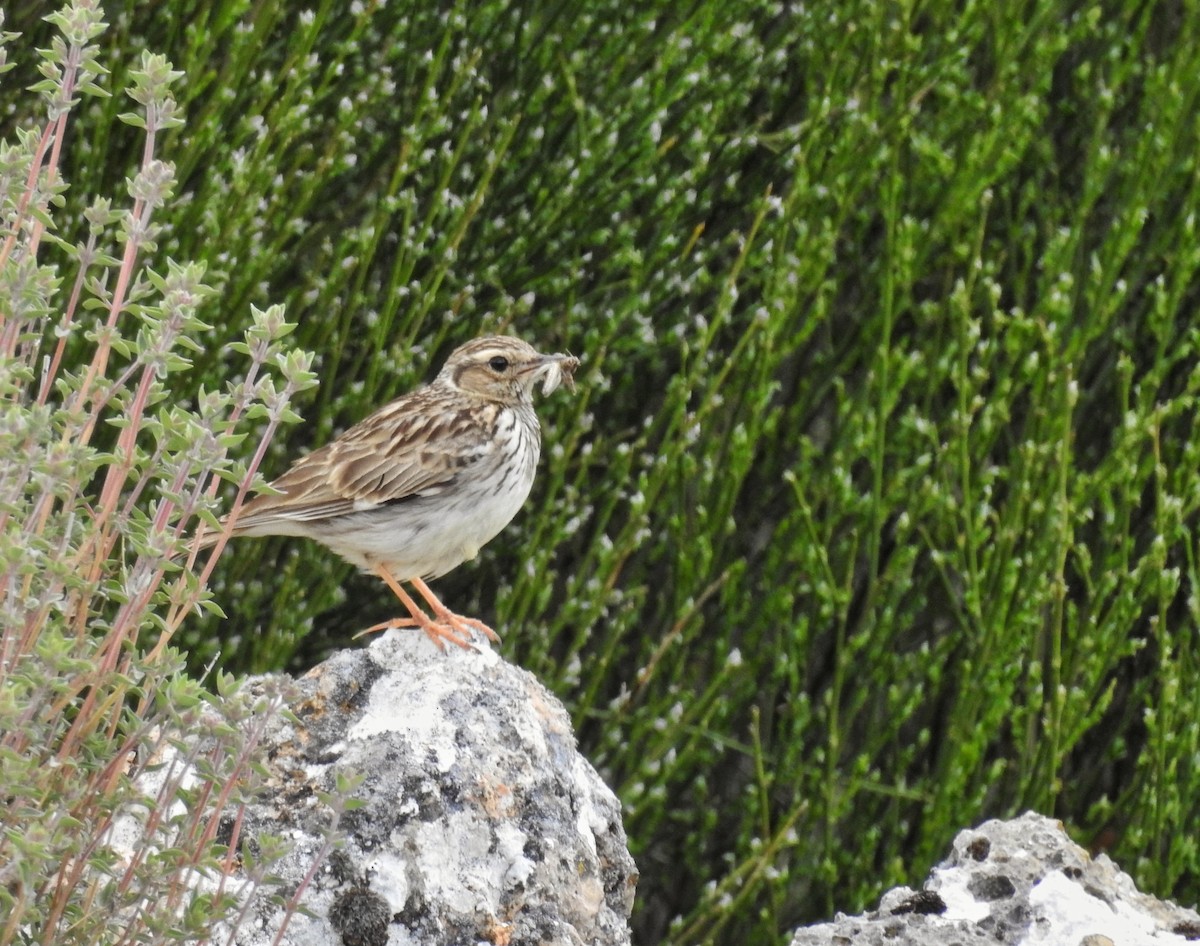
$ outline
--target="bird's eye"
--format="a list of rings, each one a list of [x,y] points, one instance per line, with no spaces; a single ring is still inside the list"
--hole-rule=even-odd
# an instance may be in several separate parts
[[[488,361],[488,363],[490,368],[497,373],[503,373],[508,369],[509,365],[508,359],[502,356],[495,356]]]

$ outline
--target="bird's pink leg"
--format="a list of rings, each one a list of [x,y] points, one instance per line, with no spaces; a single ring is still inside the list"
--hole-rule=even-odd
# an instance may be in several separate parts
[[[375,571],[384,581],[410,612],[411,618],[397,618],[382,622],[361,633],[367,633],[401,627],[420,627],[443,652],[447,640],[464,649],[470,649],[472,644],[459,634],[464,630],[455,622],[446,620],[435,610],[435,620],[425,614],[386,567],[377,564]],[[413,580],[418,590],[424,589],[424,584],[418,580]],[[439,603],[439,607],[448,614],[450,613]],[[426,596],[426,587],[422,594]]]

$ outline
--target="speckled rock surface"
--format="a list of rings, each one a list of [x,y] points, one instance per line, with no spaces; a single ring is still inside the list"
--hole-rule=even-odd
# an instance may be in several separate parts
[[[334,792],[338,776],[359,779],[352,792],[358,806],[341,814],[342,845],[323,861],[304,890],[301,903],[308,915],[293,914],[286,929],[286,943],[361,946],[452,943],[537,944],[624,944],[630,941],[628,922],[638,873],[628,852],[617,799],[577,750],[567,711],[532,675],[505,662],[482,641],[474,652],[451,647],[441,654],[422,633],[407,630],[385,633],[367,649],[343,651],[296,682],[299,698],[291,707],[300,723],[274,726],[267,749],[277,793],[248,814],[242,837],[252,844],[258,831],[284,836],[295,846],[280,872],[291,885],[308,875],[332,814],[317,794]],[[280,906],[255,902],[255,924],[242,924],[234,942],[247,946],[272,942],[282,915]]]
[[[853,917],[839,915],[834,921],[797,930],[790,946],[875,946],[962,946],[1010,944],[1017,946],[1162,946],[1200,940],[1200,914],[1138,892],[1132,879],[1104,854],[1094,859],[1069,839],[1059,822],[1031,812],[1010,821],[993,820],[956,835],[950,856],[933,870],[921,891],[898,887],[884,895],[877,911]]]

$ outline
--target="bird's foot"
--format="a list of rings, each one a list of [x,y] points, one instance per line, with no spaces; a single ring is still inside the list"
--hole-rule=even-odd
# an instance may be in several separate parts
[[[479,620],[459,615],[449,610],[419,577],[409,579],[428,605],[433,614],[432,619],[421,609],[391,573],[387,566],[375,565],[375,570],[410,612],[410,617],[393,619],[370,628],[366,632],[402,627],[421,627],[440,649],[445,650],[445,641],[450,641],[465,649],[474,647],[469,641],[475,631],[481,632],[493,642],[499,642],[499,636],[488,626]]]
[[[404,627],[420,627],[440,650],[445,651],[445,642],[448,641],[464,649],[474,649],[473,645],[459,633],[457,628],[450,624],[428,619],[420,621],[410,617],[389,619],[367,628],[355,635],[355,639],[366,634]]]
[[[452,629],[457,632],[469,635],[473,631],[482,632],[492,643],[500,643],[500,637],[492,628],[480,620],[456,614],[448,609],[442,607],[433,609],[435,623]]]
[[[412,579],[413,585],[429,606],[437,623],[451,628],[459,633],[470,635],[472,631],[479,631],[494,643],[500,643],[500,638],[493,629],[481,621],[454,613],[444,605],[422,579]]]

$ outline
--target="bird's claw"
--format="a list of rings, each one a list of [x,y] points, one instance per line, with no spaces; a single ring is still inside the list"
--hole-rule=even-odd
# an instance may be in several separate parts
[[[432,620],[420,621],[410,618],[395,618],[384,621],[363,630],[354,635],[355,640],[367,634],[405,627],[420,627],[440,650],[445,651],[445,642],[449,641],[463,649],[476,649],[472,643],[460,635],[462,629],[449,622]]]

